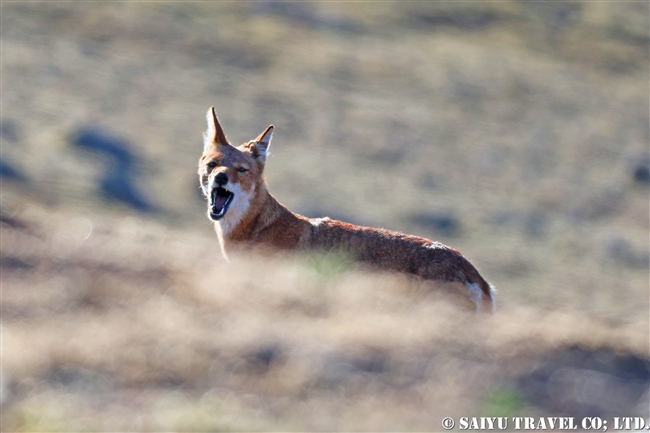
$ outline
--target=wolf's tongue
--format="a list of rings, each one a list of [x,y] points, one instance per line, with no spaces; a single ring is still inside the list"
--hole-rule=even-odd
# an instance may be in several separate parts
[[[213,197],[213,201],[212,206],[214,210],[219,211],[223,208],[227,199],[227,196],[223,196],[216,194]]]

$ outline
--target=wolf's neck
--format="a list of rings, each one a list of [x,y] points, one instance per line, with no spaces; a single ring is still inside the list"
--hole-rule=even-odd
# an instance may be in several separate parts
[[[284,244],[287,239],[287,233],[282,233],[282,230],[291,227],[296,228],[305,224],[307,219],[298,215],[294,214],[281,204],[265,188],[255,195],[247,212],[234,227],[230,227],[225,223],[217,222],[215,226],[224,254],[234,245],[247,243],[266,244],[271,247],[283,248],[278,244],[281,238]]]

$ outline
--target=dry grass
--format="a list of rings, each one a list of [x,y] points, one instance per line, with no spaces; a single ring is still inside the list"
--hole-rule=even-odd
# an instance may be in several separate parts
[[[442,416],[492,413],[513,410],[507,403],[494,403],[493,393],[514,392],[515,410],[524,411],[527,404],[522,391],[514,385],[518,377],[533,370],[545,355],[571,347],[646,356],[648,322],[637,317],[613,322],[575,311],[546,310],[530,306],[505,306],[495,317],[476,315],[444,294],[447,288],[423,286],[399,276],[371,274],[354,269],[336,257],[291,258],[248,255],[226,264],[220,257],[215,239],[190,232],[177,232],[132,216],[115,221],[104,218],[81,219],[73,214],[50,214],[45,208],[31,207],[13,219],[15,228],[3,224],[3,365],[5,392],[3,423],[5,431],[152,430],[318,430],[437,429]]]
[[[635,170],[648,163],[648,5],[640,3],[244,3],[103,3],[2,4],[2,161],[19,169],[28,181],[2,180],[2,324],[3,430],[438,430],[441,416],[496,414],[587,414],[594,406],[608,416],[644,415],[638,386],[647,386],[649,284],[648,277],[648,184],[634,179]],[[197,193],[196,169],[204,111],[214,104],[232,142],[253,138],[271,122],[278,127],[266,172],[272,193],[292,210],[389,228],[438,239],[460,249],[499,290],[500,312],[496,317],[476,317],[452,296],[393,275],[369,274],[338,257],[243,257],[226,267]],[[138,214],[97,194],[102,176],[114,169],[113,161],[71,147],[71,137],[84,126],[109,131],[128,140],[135,155],[138,187],[163,210],[157,214]],[[548,399],[545,385],[562,368],[599,372],[612,401]],[[637,360],[647,375],[629,382],[614,366],[620,358]]]

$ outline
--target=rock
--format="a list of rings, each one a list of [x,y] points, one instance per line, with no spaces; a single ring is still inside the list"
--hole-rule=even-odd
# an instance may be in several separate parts
[[[102,178],[100,184],[100,191],[107,197],[124,203],[139,211],[146,212],[153,212],[158,210],[156,206],[140,191],[136,184],[135,176],[132,170],[125,166],[117,165],[109,169]]]
[[[432,212],[430,213],[417,213],[410,216],[409,219],[412,223],[416,224],[424,228],[430,229],[438,234],[449,237],[456,237],[460,235],[461,229],[461,221],[450,212]]]
[[[27,179],[23,173],[11,164],[4,160],[0,158],[0,176],[4,178],[20,181],[26,181]]]
[[[599,416],[603,418],[610,418],[616,416],[631,416],[630,410],[636,406],[650,384],[650,363],[648,359],[629,354],[618,354],[607,349],[591,350],[575,347],[570,347],[551,354],[542,360],[538,368],[517,378],[517,386],[531,405],[540,407],[556,416],[569,416],[580,418],[591,416]]]
[[[650,165],[643,163],[638,163],[633,170],[633,178],[635,182],[648,185],[650,182]]]
[[[137,158],[130,149],[130,145],[127,141],[95,128],[85,127],[78,130],[72,137],[72,142],[75,146],[113,157],[117,163],[127,166],[133,165],[137,160]]]

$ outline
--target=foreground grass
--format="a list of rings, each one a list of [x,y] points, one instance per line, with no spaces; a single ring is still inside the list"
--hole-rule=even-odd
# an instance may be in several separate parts
[[[231,265],[222,262],[215,237],[175,230],[129,217],[114,225],[107,220],[79,221],[76,216],[49,210],[47,219],[33,218],[46,210],[33,206],[3,224],[2,373],[4,378],[3,427],[6,431],[189,430],[436,430],[443,416],[518,414],[546,410],[522,384],[543,358],[573,347],[647,359],[647,320],[606,321],[577,310],[548,310],[510,302],[507,290],[499,295],[505,305],[496,316],[474,314],[447,285],[425,285],[400,276],[371,273],[357,269],[340,256],[299,258],[250,255],[235,257]]]

